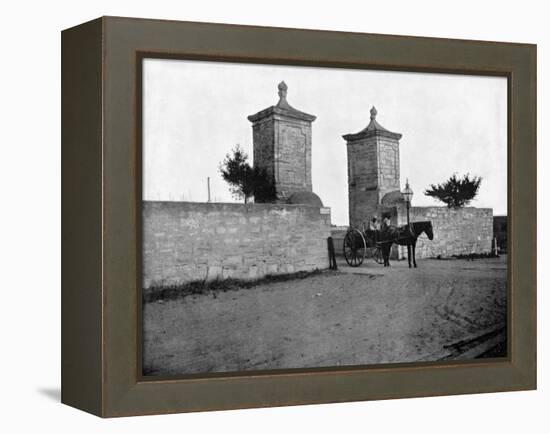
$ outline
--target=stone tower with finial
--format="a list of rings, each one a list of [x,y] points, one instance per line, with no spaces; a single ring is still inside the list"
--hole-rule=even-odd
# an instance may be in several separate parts
[[[385,207],[385,202],[393,204],[401,199],[400,188],[400,174],[399,141],[403,135],[392,132],[381,126],[376,120],[377,114],[376,108],[372,107],[370,111],[370,122],[367,127],[355,134],[348,134],[343,136],[347,143],[348,173],[349,215],[350,225],[360,227],[374,216],[379,218]]]
[[[297,110],[290,105],[287,100],[288,87],[283,80],[278,86],[279,102],[275,105],[267,108],[253,115],[248,116],[248,120],[252,122],[253,134],[253,160],[255,166],[263,167],[272,178],[274,182],[279,202],[285,202],[294,192],[312,192],[311,163],[312,152],[311,145],[311,139],[312,123],[317,117]]]

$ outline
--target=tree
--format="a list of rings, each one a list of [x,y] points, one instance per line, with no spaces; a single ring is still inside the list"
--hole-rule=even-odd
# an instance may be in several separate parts
[[[261,202],[267,202],[274,201],[277,197],[274,184],[265,169],[257,167],[251,167],[248,161],[248,156],[238,144],[231,152],[226,155],[222,163],[220,164],[219,169],[223,179],[229,184],[231,193],[237,198],[244,198],[244,202],[247,203],[250,197],[254,196],[256,201]]]
[[[450,208],[460,208],[470,203],[478,193],[482,179],[481,177],[473,176],[471,179],[469,174],[464,175],[460,180],[455,172],[445,183],[435,185],[431,184],[429,189],[425,190],[424,194],[432,197],[444,203]]]
[[[226,154],[225,158],[220,165],[219,169],[223,179],[229,184],[231,193],[237,198],[244,198],[244,202],[247,203],[248,199],[252,194],[252,169],[248,163],[248,155],[237,145],[230,153]]]

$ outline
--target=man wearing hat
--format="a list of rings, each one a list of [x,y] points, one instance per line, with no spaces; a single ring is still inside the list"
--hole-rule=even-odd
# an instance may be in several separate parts
[[[375,243],[378,242],[380,229],[380,224],[376,216],[373,216],[369,223],[369,231],[372,235],[373,240]]]
[[[391,227],[391,215],[388,213],[384,213],[382,223],[380,227],[380,232],[384,240],[388,240]]]

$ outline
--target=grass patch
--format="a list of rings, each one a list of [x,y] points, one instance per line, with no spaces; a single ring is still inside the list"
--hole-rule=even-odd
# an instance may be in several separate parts
[[[146,303],[179,299],[193,295],[197,295],[212,294],[215,298],[217,293],[222,292],[235,291],[243,289],[249,289],[259,285],[290,281],[304,279],[324,273],[331,273],[327,270],[315,270],[311,271],[302,271],[294,273],[275,275],[268,275],[262,278],[251,280],[231,279],[218,279],[209,281],[203,280],[190,282],[180,285],[171,285],[167,286],[161,285],[152,287],[143,291],[143,302]]]

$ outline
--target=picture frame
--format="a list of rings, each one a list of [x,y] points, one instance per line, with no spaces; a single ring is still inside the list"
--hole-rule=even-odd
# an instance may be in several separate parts
[[[536,389],[536,159],[536,45],[292,29],[110,17],[104,17],[62,31],[62,403],[102,417],[109,417],[431,396]],[[500,76],[508,79],[508,241],[510,248],[508,275],[508,357],[501,359],[393,364],[194,375],[165,378],[143,378],[141,366],[141,122],[140,99],[141,61],[147,57],[338,68]]]

